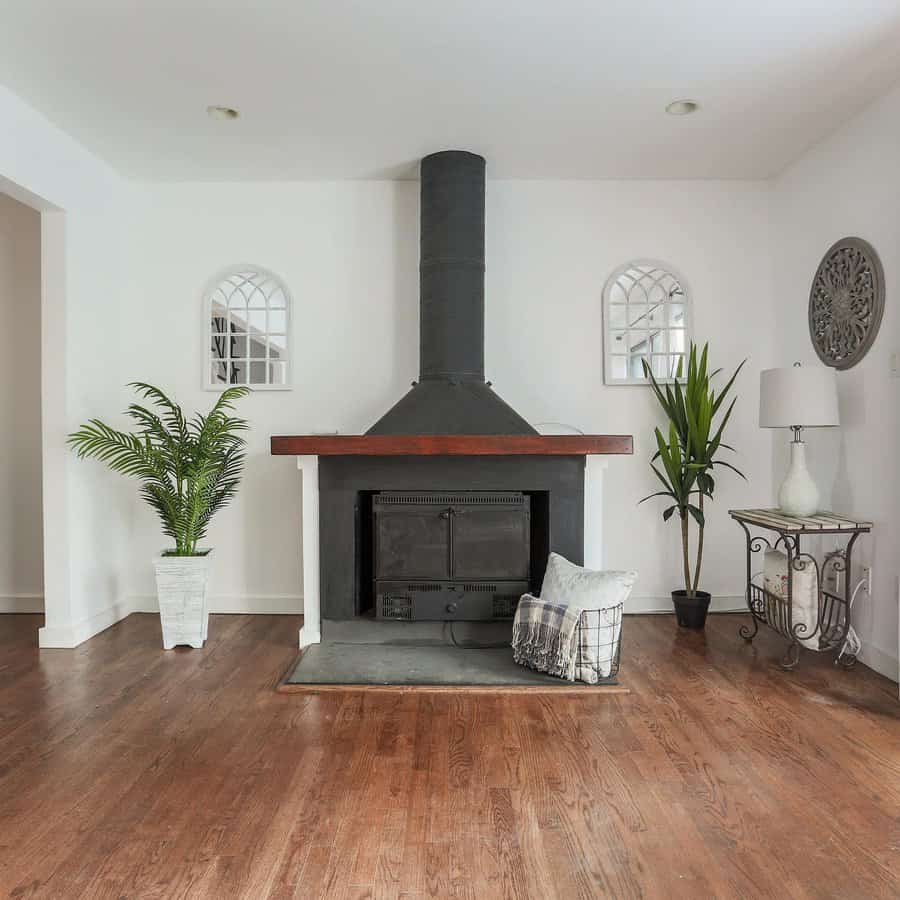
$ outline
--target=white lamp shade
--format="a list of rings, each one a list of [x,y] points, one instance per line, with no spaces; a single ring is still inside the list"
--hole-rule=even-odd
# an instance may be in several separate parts
[[[795,366],[788,368],[776,368],[762,371],[760,379],[760,427],[776,428],[800,426],[805,427],[823,427],[839,425],[836,378],[834,369],[822,366]]]

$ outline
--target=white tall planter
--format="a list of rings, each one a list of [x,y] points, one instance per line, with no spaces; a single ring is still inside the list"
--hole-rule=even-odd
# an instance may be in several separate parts
[[[201,556],[159,556],[154,559],[164,649],[171,649],[177,645],[186,645],[196,648],[202,648],[208,632],[208,582],[211,569],[212,550]]]

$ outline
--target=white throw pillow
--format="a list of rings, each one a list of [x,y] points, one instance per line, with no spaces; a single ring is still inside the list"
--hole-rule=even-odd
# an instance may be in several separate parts
[[[570,562],[560,555],[551,551],[539,598],[549,603],[579,607],[592,610],[609,609],[625,602],[637,578],[637,573],[633,571],[599,571],[586,569]]]

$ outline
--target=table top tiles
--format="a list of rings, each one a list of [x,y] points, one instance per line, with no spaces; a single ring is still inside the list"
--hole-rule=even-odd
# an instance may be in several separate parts
[[[803,532],[807,533],[853,531],[870,531],[873,523],[848,516],[838,515],[829,511],[822,511],[810,516],[794,516],[783,513],[777,509],[762,508],[753,509],[729,510],[731,517],[737,520],[784,532]]]

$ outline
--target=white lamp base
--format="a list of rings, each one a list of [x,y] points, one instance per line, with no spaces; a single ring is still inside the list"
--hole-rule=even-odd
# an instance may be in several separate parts
[[[819,492],[806,466],[805,442],[795,441],[790,444],[791,450],[791,458],[789,470],[779,490],[778,497],[780,511],[788,515],[807,516],[815,514],[818,510]]]

